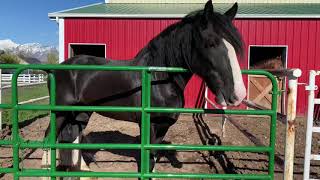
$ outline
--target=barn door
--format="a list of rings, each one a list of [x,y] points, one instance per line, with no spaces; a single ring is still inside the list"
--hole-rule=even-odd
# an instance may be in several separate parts
[[[264,70],[281,69],[286,68],[287,54],[287,46],[249,46],[249,69],[266,69]],[[254,103],[258,104],[267,108],[271,108],[272,100],[272,96],[270,93],[272,90],[272,84],[270,80],[264,76],[259,76],[249,75],[249,90],[248,94],[249,100],[253,101]],[[278,112],[283,113],[285,112],[285,96],[281,95],[278,99]],[[278,79],[278,88],[282,90],[285,85],[285,79]]]
[[[249,79],[249,92],[250,90],[249,96],[249,100],[252,101],[257,104],[271,109],[272,99],[272,94],[271,96],[272,88],[272,84],[270,80],[264,76],[260,76],[256,75],[254,76],[250,76]],[[281,98],[278,98],[278,112],[282,111],[281,110]],[[282,81],[284,80],[280,80],[279,79],[278,84],[279,89],[282,89]]]

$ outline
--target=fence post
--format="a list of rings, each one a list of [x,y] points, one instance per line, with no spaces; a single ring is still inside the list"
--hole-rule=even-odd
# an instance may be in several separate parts
[[[302,74],[300,69],[293,69],[292,74],[288,76],[288,91],[287,98],[288,96],[287,113],[287,119],[286,136],[285,157],[285,165],[284,180],[293,180],[293,174],[294,156],[295,126],[296,111],[297,95],[297,87],[298,79],[301,75]]]
[[[315,83],[316,79],[316,76],[320,74],[319,73],[318,71],[311,70],[309,73],[309,83],[307,87],[306,85],[306,89],[308,92],[308,112],[307,117],[306,136],[305,153],[304,160],[304,164],[303,179],[305,180],[309,180],[310,178],[310,165],[311,157],[312,139],[313,127],[314,107],[316,103],[315,92],[318,88]]]

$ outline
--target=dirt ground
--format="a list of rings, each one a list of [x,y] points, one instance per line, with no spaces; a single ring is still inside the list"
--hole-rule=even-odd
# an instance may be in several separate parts
[[[233,121],[227,121],[223,137],[221,128],[222,124],[221,117],[211,116],[205,116],[201,118],[188,115],[182,115],[178,122],[171,127],[164,141],[174,144],[211,144],[234,145],[267,145],[269,141],[269,118],[240,116],[232,116]],[[156,165],[156,172],[176,172],[199,173],[226,173],[249,174],[253,173],[264,174],[268,173],[268,159],[266,154],[260,153],[218,152],[196,151],[188,152],[180,151],[178,152],[163,152]],[[119,121],[117,121],[94,114],[92,117],[88,126],[85,130],[86,140],[92,143],[133,143],[137,142],[139,131],[137,124]],[[136,171],[137,167],[136,162],[139,152],[126,150],[100,150],[94,151],[85,151],[86,155],[95,157],[96,162],[89,162],[91,171],[118,171]],[[297,118],[296,131],[295,157],[294,172],[294,179],[302,179],[305,142],[305,128],[306,122],[305,118]],[[285,133],[285,125],[278,121],[277,128],[275,167],[276,179],[282,179],[284,159]],[[21,136],[29,140],[41,140],[48,124],[49,118],[45,117],[26,125],[21,131]],[[41,168],[42,148],[31,152],[27,151],[27,158],[23,159],[20,165],[21,168]],[[12,155],[12,149],[2,147],[0,150],[0,163],[1,167],[7,167],[11,165]],[[320,162],[312,162],[311,173],[311,178],[320,178]],[[314,136],[314,142],[313,153],[320,153],[320,133]],[[0,179],[12,179],[12,175],[0,175]],[[30,179],[40,179],[38,178],[27,178]]]

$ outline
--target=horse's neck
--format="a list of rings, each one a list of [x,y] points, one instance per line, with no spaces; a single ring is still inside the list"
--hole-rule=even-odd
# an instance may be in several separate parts
[[[148,49],[145,49],[132,61],[134,65],[141,66],[145,66],[164,67],[185,67],[185,65],[178,62],[174,63],[171,62],[171,63],[165,61],[165,59],[159,59],[161,58],[165,58],[165,56],[156,56],[149,51]],[[186,73],[165,73],[168,75],[164,75],[168,78],[172,78],[182,91],[184,90],[189,80],[191,79],[192,75],[192,74],[188,72]]]

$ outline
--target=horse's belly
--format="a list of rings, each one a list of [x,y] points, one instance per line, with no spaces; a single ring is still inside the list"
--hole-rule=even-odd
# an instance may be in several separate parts
[[[139,121],[137,119],[137,115],[136,113],[128,112],[96,112],[99,114],[106,117],[113,118],[111,119],[126,121],[131,122],[135,122]]]

